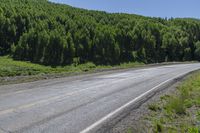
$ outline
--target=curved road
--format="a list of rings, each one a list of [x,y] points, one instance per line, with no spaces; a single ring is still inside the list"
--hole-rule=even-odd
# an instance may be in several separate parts
[[[196,63],[194,64],[170,65],[166,66],[154,67],[143,69],[118,71],[106,74],[105,73],[87,75],[85,76],[77,76],[65,78],[49,80],[39,81],[31,83],[26,83],[14,85],[0,86],[0,133],[8,132],[31,133],[75,133],[82,132],[80,133],[95,132],[95,129],[107,120],[111,119],[111,117],[118,114],[119,112],[128,107],[141,98],[145,97],[149,93],[162,86],[168,83],[174,79],[195,70],[200,69],[200,63]]]

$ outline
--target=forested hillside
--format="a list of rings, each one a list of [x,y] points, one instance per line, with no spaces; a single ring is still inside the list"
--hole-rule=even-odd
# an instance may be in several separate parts
[[[151,63],[169,61],[181,61],[200,60],[200,20],[194,19],[170,19],[152,18],[135,15],[125,14],[111,14],[104,12],[83,10],[64,5],[51,3],[46,0],[0,0],[0,56],[6,55],[10,55],[17,60],[24,60],[47,65],[65,65],[75,63],[81,64],[82,63],[91,62],[98,64],[112,65],[121,63],[138,61],[146,63]]]

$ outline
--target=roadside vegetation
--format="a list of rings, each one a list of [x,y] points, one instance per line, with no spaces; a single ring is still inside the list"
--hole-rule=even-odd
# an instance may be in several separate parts
[[[108,65],[107,66],[99,65],[98,66],[93,63],[87,63],[79,65],[73,64],[65,66],[61,66],[55,67],[47,66],[36,64],[30,62],[20,61],[16,61],[11,58],[7,56],[2,56],[4,57],[0,57],[0,77],[5,77],[20,76],[37,75],[54,74],[56,74],[54,75],[63,73],[64,74],[68,74],[73,73],[73,74],[77,73],[81,73],[94,71],[98,71],[108,69],[109,69],[128,68],[140,66],[142,66],[145,64],[136,62],[134,63],[124,63],[116,66],[112,66]]]
[[[143,132],[158,133],[158,132],[167,133],[199,133],[200,131],[200,72],[198,72],[190,77],[179,86],[178,86],[176,91],[174,94],[166,95],[162,96],[158,102],[153,103],[148,106],[150,113],[142,118],[144,128],[139,131]],[[128,133],[132,133],[132,129],[128,129]]]
[[[46,0],[0,0],[0,56],[10,55],[14,60],[28,61],[39,64],[54,66],[59,66],[77,64],[79,65],[91,62],[96,65],[118,65],[122,63],[134,62],[153,63],[169,61],[183,61],[200,60],[200,20],[189,18],[173,18],[169,19],[145,17],[132,14],[113,13],[113,14],[104,12],[87,10],[75,8],[67,5],[52,3]],[[33,73],[38,73],[37,71]]]

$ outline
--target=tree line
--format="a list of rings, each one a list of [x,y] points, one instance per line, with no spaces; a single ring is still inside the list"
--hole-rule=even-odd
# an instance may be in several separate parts
[[[168,61],[181,61],[200,60],[200,20],[189,18],[172,18],[168,19],[145,17],[132,14],[110,13],[80,9],[65,5],[52,3],[46,0],[0,0],[0,56],[7,55],[12,55],[13,58],[17,60],[23,60],[46,65],[65,65],[75,63],[79,64],[88,62],[92,62],[96,64],[112,65],[127,62],[132,62],[137,61],[147,63],[154,63]]]

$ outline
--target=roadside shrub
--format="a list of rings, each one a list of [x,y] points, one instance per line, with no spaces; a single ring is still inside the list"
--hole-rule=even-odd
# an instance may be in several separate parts
[[[188,129],[188,133],[199,133],[199,129],[196,127],[191,127]]]
[[[177,114],[182,115],[180,114],[185,114],[186,110],[184,103],[185,102],[181,99],[183,98],[175,97],[177,98],[174,97],[169,100],[169,105],[168,103],[166,108],[173,112],[175,112]]]
[[[154,102],[153,104],[149,104],[148,107],[149,109],[156,112],[157,111],[162,109],[156,104]]]
[[[163,126],[161,122],[157,121],[155,123],[155,129],[154,127],[155,131],[153,132],[157,133],[159,133],[163,132]]]
[[[185,104],[186,109],[187,108],[191,108],[193,105],[193,100],[186,99],[184,102]]]

